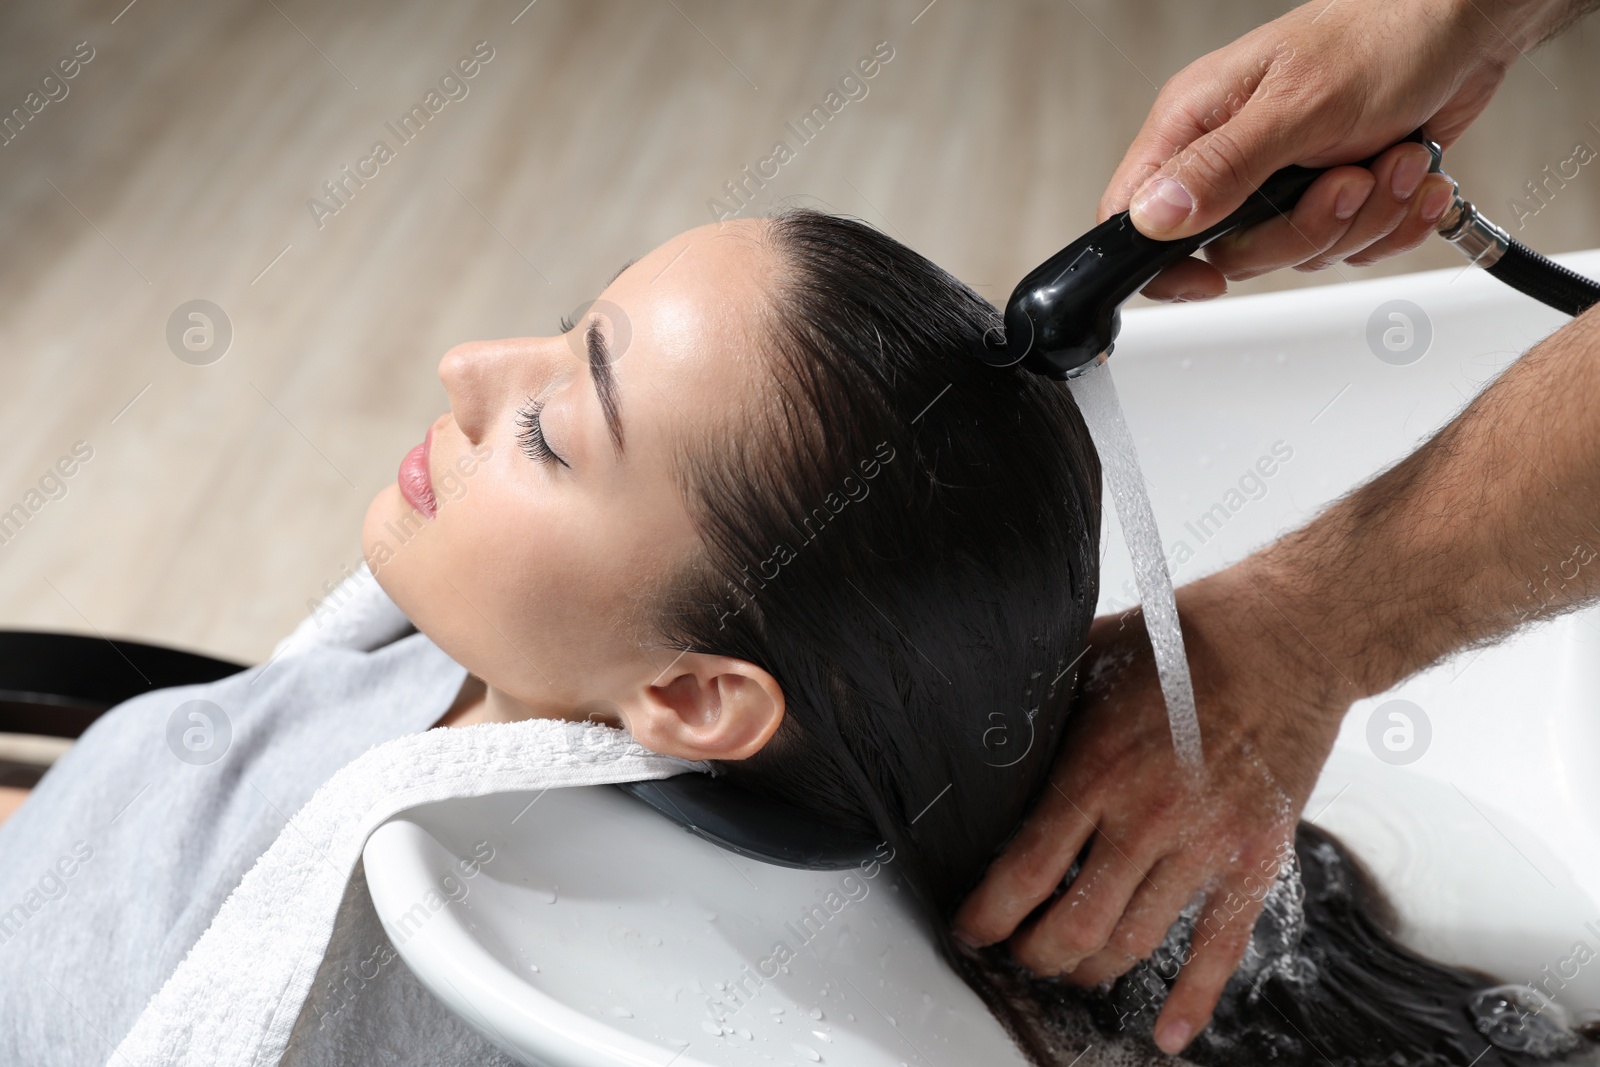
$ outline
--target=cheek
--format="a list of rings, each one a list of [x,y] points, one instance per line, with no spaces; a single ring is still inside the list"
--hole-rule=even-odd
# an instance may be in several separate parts
[[[619,578],[618,569],[607,565],[606,546],[572,509],[575,497],[555,491],[531,498],[478,472],[470,490],[407,538],[400,522],[411,511],[395,488],[386,489],[370,507],[363,533],[363,548],[381,585],[412,622],[452,658],[495,687],[525,700],[576,700],[612,645],[605,590]]]

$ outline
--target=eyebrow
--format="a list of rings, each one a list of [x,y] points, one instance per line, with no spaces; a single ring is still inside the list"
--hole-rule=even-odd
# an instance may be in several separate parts
[[[598,318],[592,318],[586,330],[586,343],[590,373],[606,424],[617,454],[621,456],[624,450],[623,430],[618,403],[615,379],[612,369],[612,356],[607,342],[598,325]]]
[[[620,457],[624,451],[624,439],[614,375],[611,368],[612,356],[607,341],[598,328],[596,319],[591,319],[585,335],[590,374],[615,451]],[[635,257],[624,263],[605,285],[608,287],[639,259]]]
[[[638,261],[637,256],[623,264],[607,283],[607,286],[615,282],[626,269]]]

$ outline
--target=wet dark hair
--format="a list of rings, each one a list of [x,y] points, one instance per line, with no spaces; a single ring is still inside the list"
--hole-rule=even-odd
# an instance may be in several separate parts
[[[776,736],[752,759],[721,764],[722,772],[793,800],[832,822],[886,838],[934,898],[943,902],[974,880],[1042,782],[1063,715],[1036,713],[1071,687],[1070,659],[1082,648],[1097,596],[1100,468],[1086,428],[1068,391],[1027,372],[988,368],[969,350],[996,316],[992,305],[932,263],[860,222],[793,209],[769,220],[766,240],[782,263],[772,289],[773,395],[763,411],[738,418],[726,441],[698,442],[688,493],[711,563],[679,598],[675,627],[683,647],[705,648],[760,664],[781,681],[788,708]],[[735,438],[774,443],[752,449]]]
[[[1101,506],[1099,458],[1067,388],[1019,369],[994,369],[977,358],[986,331],[1000,323],[997,308],[929,260],[860,221],[797,208],[770,216],[761,239],[777,261],[765,326],[772,362],[770,402],[741,411],[720,437],[693,442],[678,467],[706,552],[669,597],[661,629],[675,647],[741,658],[766,668],[783,686],[787,714],[772,740],[752,758],[717,766],[733,780],[888,844],[895,868],[931,914],[940,951],[984,1000],[1034,1064],[1069,1064],[1100,1032],[1130,1036],[1123,1062],[1165,1061],[1148,1036],[1171,979],[1158,957],[1189,935],[1181,923],[1153,960],[1095,993],[1026,973],[1001,945],[972,951],[950,937],[949,919],[1046,786],[1077,686],[1078,665],[1097,598]],[[1304,825],[1296,841],[1307,892],[1264,911],[1255,933],[1284,951],[1236,974],[1213,1021],[1185,1054],[1203,1064],[1267,1061],[1284,1064],[1528,1064],[1539,1057],[1485,1042],[1468,1002],[1494,980],[1420,959],[1394,943],[1384,902],[1345,850]],[[1558,1028],[1552,1053],[1577,1047],[1572,1031]]]

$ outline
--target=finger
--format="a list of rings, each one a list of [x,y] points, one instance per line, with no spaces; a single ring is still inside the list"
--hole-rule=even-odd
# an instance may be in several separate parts
[[[1209,299],[1225,294],[1228,282],[1222,272],[1203,260],[1193,257],[1185,257],[1170,265],[1154,277],[1141,292],[1151,299],[1175,302],[1185,302]]]
[[[1099,833],[1094,840],[1087,863],[1064,894],[1034,923],[1011,940],[1013,957],[1040,976],[1055,976],[1072,969],[1083,959],[1103,949],[1137,888],[1144,880],[1151,863],[1139,863],[1104,835]]]
[[[1354,266],[1362,266],[1406,252],[1418,246],[1435,231],[1439,222],[1455,198],[1454,184],[1449,177],[1441,174],[1430,174],[1425,180],[1422,187],[1410,201],[1406,215],[1393,231],[1348,258],[1347,262]]]
[[[1060,788],[1048,788],[1011,842],[991,865],[976,889],[965,899],[953,921],[955,935],[976,948],[1009,938],[1025,916],[1055,891],[1094,830],[1091,816],[1071,800]]]
[[[1228,121],[1258,85],[1279,54],[1281,45],[1274,43],[1270,48],[1264,38],[1251,45],[1246,38],[1195,61],[1163,86],[1133,142],[1116,168],[1099,205],[1100,222],[1128,208],[1136,192],[1187,146]]]
[[[1170,240],[1198,233],[1226,217],[1274,172],[1293,162],[1303,146],[1285,131],[1289,129],[1274,110],[1251,100],[1233,117],[1183,148],[1133,194],[1129,209],[1134,226],[1151,238]]]
[[[1215,892],[1208,899],[1195,923],[1188,956],[1158,1018],[1154,1034],[1157,1045],[1171,1056],[1179,1053],[1209,1020],[1223,990],[1241,960],[1264,902],[1243,891],[1232,889]]]
[[[1350,223],[1344,235],[1321,254],[1299,265],[1297,269],[1309,271],[1319,270],[1344,260],[1390,234],[1407,215],[1409,207],[1427,177],[1432,158],[1427,149],[1419,145],[1405,143],[1381,154],[1370,169],[1376,185]]]
[[[1149,958],[1162,943],[1183,909],[1194,897],[1202,879],[1186,862],[1168,856],[1153,867],[1146,882],[1141,884],[1103,950],[1083,959],[1068,977],[1072,983],[1089,988],[1124,974],[1140,961]]]
[[[1207,259],[1230,280],[1241,280],[1304,262],[1323,253],[1345,234],[1357,210],[1371,192],[1376,180],[1365,168],[1351,166],[1334,168],[1316,180],[1286,216],[1282,214],[1251,228],[1224,235],[1206,248]]]
[[[1181,149],[1206,132],[1202,116],[1205,109],[1186,86],[1175,79],[1160,91],[1145,120],[1114,172],[1098,206],[1098,222],[1129,209],[1133,195]],[[1211,56],[1195,62],[1196,69],[1211,65]],[[1191,73],[1186,70],[1178,77],[1182,78]]]

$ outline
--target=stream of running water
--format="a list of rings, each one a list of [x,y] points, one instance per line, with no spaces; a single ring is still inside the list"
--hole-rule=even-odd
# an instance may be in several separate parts
[[[1191,681],[1169,572],[1142,471],[1107,362],[1069,381],[1069,387],[1084,417],[1100,457],[1105,478],[1133,563],[1135,580],[1153,650],[1175,749],[1180,762],[1198,769],[1202,761],[1201,742]]]

